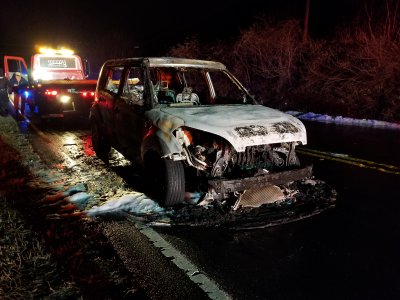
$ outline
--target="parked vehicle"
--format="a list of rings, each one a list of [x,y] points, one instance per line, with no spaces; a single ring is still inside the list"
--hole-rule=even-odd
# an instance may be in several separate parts
[[[291,115],[260,105],[240,82],[222,63],[201,60],[162,57],[160,58],[138,58],[116,59],[106,61],[102,67],[96,89],[95,100],[90,112],[93,147],[98,157],[107,160],[112,146],[133,163],[138,163],[144,167],[148,187],[147,192],[165,206],[174,205],[183,202],[186,196],[196,193],[214,202],[238,196],[246,190],[258,190],[272,184],[281,184],[311,176],[312,171],[311,166],[301,166],[295,151],[297,145],[307,143],[306,130],[301,121]]]
[[[57,50],[45,48],[41,48],[40,53],[32,54],[31,61],[30,72],[23,57],[5,55],[3,58],[3,63],[6,76],[10,79],[15,72],[20,72],[25,79],[30,83],[25,93],[30,110],[34,112],[37,106],[37,112],[41,118],[63,118],[65,115],[70,114],[88,117],[90,108],[93,101],[97,80],[86,80],[89,70],[80,57],[74,54],[71,50],[63,49]]]

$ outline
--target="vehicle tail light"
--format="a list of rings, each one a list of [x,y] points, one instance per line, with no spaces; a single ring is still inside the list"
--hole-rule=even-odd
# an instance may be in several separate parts
[[[46,90],[45,93],[45,95],[50,95],[55,96],[59,93],[58,92],[57,90]]]
[[[95,92],[91,91],[85,91],[81,92],[81,93],[84,98],[94,98],[95,96]]]

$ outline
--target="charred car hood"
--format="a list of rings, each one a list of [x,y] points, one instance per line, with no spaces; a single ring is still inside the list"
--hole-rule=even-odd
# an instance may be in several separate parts
[[[257,145],[299,141],[303,144],[307,143],[306,131],[302,122],[296,118],[283,112],[260,105],[222,105],[218,106],[175,107],[164,107],[151,110],[147,116],[156,124],[160,123],[164,124],[168,123],[171,131],[180,126],[184,126],[208,132],[222,137],[231,143],[234,148],[239,152],[245,151],[245,147]],[[164,126],[157,126],[160,128]]]

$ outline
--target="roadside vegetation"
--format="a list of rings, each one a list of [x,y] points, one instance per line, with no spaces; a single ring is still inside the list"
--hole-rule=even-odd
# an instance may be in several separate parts
[[[51,182],[43,181],[32,169],[54,176],[42,162],[24,133],[20,133],[20,128],[11,116],[4,117],[0,116],[0,282],[0,299],[120,299],[144,299],[139,295],[134,282],[102,232],[101,224],[93,220],[88,220],[81,215],[75,212],[75,208],[65,204],[61,194],[56,188],[61,181]]]
[[[260,16],[249,29],[243,30],[234,41],[220,41],[209,44],[203,44],[195,37],[189,39],[169,51],[168,55],[181,57],[209,59],[222,61],[264,104],[282,110],[312,111],[318,113],[358,118],[375,119],[400,123],[400,14],[399,1],[388,0],[381,11],[365,6],[362,12],[351,24],[337,28],[336,33],[331,38],[319,39],[310,37],[307,41],[303,41],[302,24],[299,20],[274,21]]]
[[[71,282],[64,281],[62,277],[63,271],[44,246],[42,239],[32,231],[31,227],[25,223],[23,216],[16,210],[8,206],[7,199],[0,197],[0,295],[0,299],[41,299],[45,298],[50,299],[79,299],[79,289]]]
[[[0,160],[0,299],[79,299],[80,291],[72,281],[65,280],[66,274],[46,247],[43,237],[35,231],[25,215],[29,213],[29,209],[18,209],[16,203],[20,201],[28,204],[24,196],[26,182],[29,178],[29,173],[20,165],[21,157],[15,150],[4,142],[3,135],[10,130],[9,122],[10,118],[0,117],[0,147],[1,151]]]

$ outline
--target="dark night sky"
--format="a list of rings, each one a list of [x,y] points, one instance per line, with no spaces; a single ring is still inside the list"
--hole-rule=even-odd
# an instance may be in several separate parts
[[[114,36],[115,43],[123,43],[129,40],[129,45],[136,47],[138,55],[162,55],[167,49],[188,37],[197,36],[202,40],[209,41],[233,37],[252,23],[255,16],[263,14],[280,19],[292,17],[302,19],[306,0],[270,0],[220,1],[216,0],[188,1],[154,1],[150,0],[132,1],[96,1],[90,0],[84,1],[39,1],[9,1],[2,5],[2,15],[0,19],[0,52],[18,51],[29,53],[34,52],[34,45],[43,44],[56,46],[61,45],[69,45],[75,48],[89,49],[94,52],[104,41],[105,37]],[[362,0],[311,0],[310,29],[311,33],[318,34],[331,31],[334,26],[342,21],[344,17],[354,14],[356,5]]]

